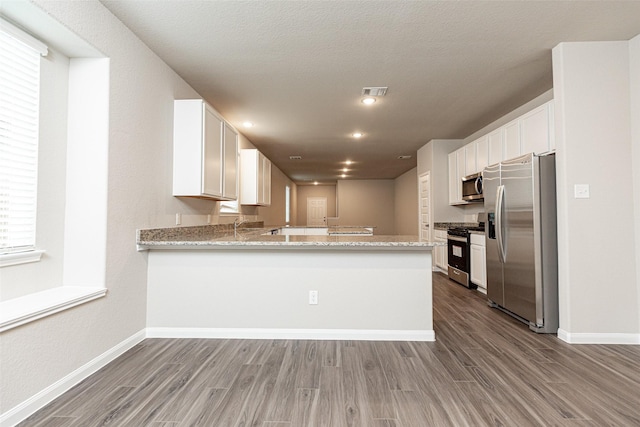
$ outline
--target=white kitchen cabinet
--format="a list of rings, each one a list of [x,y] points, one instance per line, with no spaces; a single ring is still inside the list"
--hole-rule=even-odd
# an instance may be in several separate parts
[[[521,143],[521,154],[534,153],[539,154],[547,152],[551,149],[551,130],[550,125],[551,103],[546,103],[521,117],[520,121]]]
[[[248,205],[269,206],[271,201],[271,161],[256,149],[243,149],[241,152],[241,204]]]
[[[465,169],[466,165],[465,156],[465,146],[449,154],[448,159],[448,164],[449,168],[448,172],[449,176],[449,205],[457,205],[466,204],[466,202],[462,200],[462,194],[461,196],[462,188],[461,180],[465,175]]]
[[[214,109],[203,101],[198,99],[174,101],[173,177],[173,196],[180,196],[208,198],[218,200],[235,200],[237,196],[237,133]]]
[[[476,146],[475,141],[464,146],[465,167],[463,172],[461,178],[465,176],[473,174],[477,172],[476,159]]]
[[[447,230],[435,230],[434,237],[435,242],[445,243],[445,246],[438,246],[434,247],[433,251],[434,255],[434,263],[436,267],[440,270],[444,272],[448,272],[448,256],[446,243],[447,243]]]
[[[238,163],[238,133],[232,126],[225,122],[224,125],[224,169],[223,192],[224,197],[235,201],[238,197],[238,176],[239,172]]]
[[[492,165],[501,162],[504,158],[504,133],[505,133],[503,128],[500,128],[490,133],[487,137],[489,149],[488,165]]]
[[[517,157],[521,155],[520,134],[520,121],[516,119],[505,126],[504,141],[504,160],[511,159]]]
[[[486,293],[486,255],[485,236],[482,234],[471,234],[470,238],[471,242],[470,249],[470,279],[472,283],[477,285],[480,292]]]
[[[475,141],[476,153],[476,172],[482,172],[487,165],[488,167],[489,155],[489,145],[488,136],[484,136]]]

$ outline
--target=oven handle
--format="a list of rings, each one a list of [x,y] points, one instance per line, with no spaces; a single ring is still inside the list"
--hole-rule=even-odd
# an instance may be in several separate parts
[[[458,236],[448,235],[447,238],[449,240],[466,243],[468,242],[467,238]]]
[[[496,205],[495,209],[496,215],[496,225],[495,225],[499,256],[502,264],[506,263],[506,252],[504,243],[503,222],[503,210],[505,190],[504,184],[497,187]]]

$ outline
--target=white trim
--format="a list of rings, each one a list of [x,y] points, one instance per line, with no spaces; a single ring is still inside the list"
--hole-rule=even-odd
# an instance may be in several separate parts
[[[162,327],[147,328],[147,338],[198,338],[221,339],[281,339],[286,340],[290,339],[311,340],[352,340],[375,341],[435,341],[435,332],[431,330],[363,330],[341,329],[279,329],[257,328],[184,328]]]
[[[558,329],[557,337],[561,340],[571,344],[605,344],[640,345],[640,333],[571,333],[562,329]]]
[[[4,427],[12,426],[22,421],[94,373],[114,360],[121,355],[141,342],[145,339],[145,330],[143,329],[105,352],[61,379],[52,384],[28,399],[6,412],[0,415],[0,426]]]
[[[4,19],[0,18],[0,30],[8,34],[14,38],[25,44],[37,52],[42,56],[47,56],[48,51],[47,45],[42,42],[16,26]]]
[[[0,254],[0,268],[9,266],[22,264],[34,262],[40,262],[42,254],[43,254],[47,251],[43,250],[32,250],[30,251],[20,252],[14,253]]]
[[[0,303],[0,333],[16,327],[73,307],[88,302],[106,295],[108,289],[98,287],[66,286],[58,287],[12,299],[4,301]]]

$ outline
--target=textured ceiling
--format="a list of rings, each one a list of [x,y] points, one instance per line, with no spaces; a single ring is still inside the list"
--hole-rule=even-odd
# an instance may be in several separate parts
[[[101,2],[294,181],[304,184],[310,181],[336,182],[347,159],[355,161],[347,174],[350,179],[393,179],[415,166],[416,150],[433,138],[464,138],[552,87],[551,49],[562,41],[592,41],[627,40],[640,33],[640,1],[351,1],[105,1]],[[360,93],[364,86],[389,86],[388,94],[370,107],[360,104]],[[243,130],[241,123],[249,119],[256,127]],[[357,130],[366,135],[358,141],[349,136]],[[289,155],[302,155],[302,160],[289,161]],[[397,160],[398,155],[412,155],[411,160]]]

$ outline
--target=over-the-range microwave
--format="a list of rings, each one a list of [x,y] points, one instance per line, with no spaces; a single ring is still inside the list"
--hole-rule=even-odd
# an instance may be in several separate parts
[[[462,200],[472,202],[483,202],[482,177],[482,171],[474,174],[466,176],[462,179]]]

